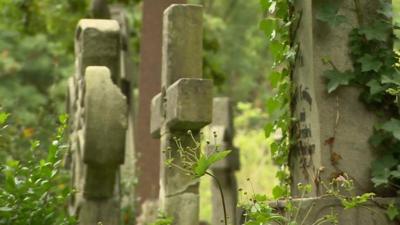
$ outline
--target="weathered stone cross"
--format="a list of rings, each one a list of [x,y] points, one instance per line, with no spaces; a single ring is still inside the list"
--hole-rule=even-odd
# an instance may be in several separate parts
[[[236,220],[237,198],[237,183],[235,175],[235,171],[240,168],[239,155],[239,149],[235,148],[233,144],[234,131],[233,122],[233,111],[229,97],[216,97],[213,101],[213,121],[209,128],[210,132],[214,135],[216,140],[211,142],[208,146],[208,152],[215,151],[218,145],[218,150],[231,150],[230,156],[218,162],[211,167],[213,173],[219,181],[224,194],[228,220],[228,224],[237,224]],[[213,180],[211,188],[212,200],[212,224],[221,224],[221,220],[224,220],[223,208],[217,183]]]
[[[94,20],[84,19],[79,22],[76,33],[75,47],[76,61],[76,70],[75,75],[69,79],[69,105],[68,109],[70,116],[70,150],[72,158],[72,182],[76,192],[71,199],[70,206],[70,213],[79,217],[79,225],[92,225],[100,222],[104,224],[113,225],[119,224],[120,212],[119,179],[119,167],[124,161],[124,156],[127,116],[127,105],[126,98],[116,84],[120,82],[120,29],[117,21],[109,20]]]
[[[173,5],[165,10],[163,28],[162,83],[161,88],[162,92],[155,96],[152,101],[151,112],[151,132],[154,137],[161,137],[161,150],[168,150],[172,155],[175,164],[182,165],[182,160],[178,153],[175,138],[179,138],[183,147],[194,145],[193,141],[186,131],[191,130],[195,139],[199,140],[200,129],[211,122],[212,112],[212,81],[202,79],[202,7],[195,5]],[[199,182],[175,168],[170,168],[165,162],[166,156],[162,153],[160,181],[161,186],[160,193],[160,202],[161,210],[174,218],[174,225],[198,224],[199,200],[198,190]]]

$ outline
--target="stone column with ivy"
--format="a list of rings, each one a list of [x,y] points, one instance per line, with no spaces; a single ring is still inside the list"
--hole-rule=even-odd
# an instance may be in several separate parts
[[[390,188],[391,176],[383,174],[397,169],[399,158],[390,151],[392,141],[398,145],[399,140],[395,138],[395,130],[391,130],[390,116],[394,115],[398,118],[398,111],[393,115],[394,98],[384,91],[390,85],[388,80],[398,75],[393,68],[394,60],[391,40],[392,36],[391,7],[390,2],[374,0],[314,1],[299,0],[294,2],[293,11],[294,20],[292,24],[293,46],[297,51],[292,72],[293,96],[291,100],[293,122],[291,134],[292,146],[290,150],[289,162],[291,175],[292,196],[296,198],[310,197],[298,200],[300,211],[297,220],[303,224],[312,224],[320,218],[329,215],[337,215],[338,223],[342,225],[359,224],[367,225],[378,224],[394,224],[386,214],[388,208],[398,200],[382,196],[396,197],[395,186]],[[373,192],[378,196],[367,202]],[[333,198],[322,198],[327,195],[334,196]],[[383,149],[385,142],[389,149]],[[361,197],[354,198],[357,194]]]
[[[152,99],[151,112],[151,132],[153,136],[161,138],[161,149],[163,153],[161,159],[160,188],[160,210],[173,220],[175,225],[199,224],[199,180],[195,178],[191,172],[194,161],[200,150],[200,129],[211,122],[212,114],[212,81],[202,79],[202,42],[203,26],[202,7],[197,5],[173,4],[164,11],[163,29],[162,74],[161,92]]]

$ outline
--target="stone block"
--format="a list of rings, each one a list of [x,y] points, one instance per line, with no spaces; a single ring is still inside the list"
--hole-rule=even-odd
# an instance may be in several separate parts
[[[114,193],[114,189],[116,182],[117,166],[112,166],[100,167],[89,165],[85,167],[86,169],[83,193],[84,197],[88,199],[102,199],[112,197]]]
[[[84,163],[95,166],[103,166],[118,165],[124,163],[124,154],[126,133],[127,121],[127,106],[125,96],[121,93],[119,88],[111,82],[110,71],[107,67],[91,67],[86,68],[85,79],[86,86],[85,101],[85,120],[86,124],[84,130],[85,143],[84,150]]]
[[[201,78],[203,73],[202,73],[203,25],[202,7],[198,5],[180,4],[173,4],[164,11],[163,30],[162,66],[162,86],[167,87],[175,82],[184,75],[187,78]]]
[[[161,124],[163,119],[162,110],[162,98],[161,93],[160,93],[153,97],[153,98],[151,102],[151,111],[150,128],[150,132],[153,138],[159,138],[160,136],[160,132]]]
[[[338,221],[338,225],[397,225],[399,221],[390,221],[386,213],[389,204],[394,203],[400,204],[400,198],[376,198],[358,207],[351,209],[344,209],[339,199],[333,198],[308,198],[304,199],[296,199],[292,202],[299,207],[298,222],[300,224],[314,224],[319,219],[327,215],[331,215],[332,213],[337,214]],[[286,203],[284,201],[272,203],[272,207],[282,210],[284,209]]]
[[[210,126],[212,131],[213,130],[215,126],[222,126],[225,128],[223,140],[231,142],[233,138],[234,134],[233,119],[233,109],[229,97],[215,97],[213,100],[213,120],[211,126]]]
[[[75,54],[78,58],[77,66],[80,76],[84,75],[87,66],[105,66],[110,69],[112,78],[116,84],[120,78],[120,28],[118,22],[114,20],[90,19],[83,19],[79,21],[76,32],[75,49]]]
[[[161,166],[160,179],[161,187],[160,196],[173,196],[185,192],[198,193],[199,180],[194,178],[192,175],[188,175],[186,172],[176,168],[177,167],[169,167],[163,163]],[[168,159],[173,158],[176,165],[183,167],[183,163],[179,153],[177,152],[178,147],[175,138],[180,138],[180,143],[184,148],[188,146],[193,146],[195,145],[191,137],[187,133],[186,131],[177,131],[173,133],[165,132],[162,130],[163,135],[161,137],[161,151],[166,153],[161,154],[161,162],[164,162]],[[199,139],[199,132],[193,132],[194,139]]]
[[[200,129],[211,122],[212,118],[212,98],[213,86],[211,80],[182,78],[168,88],[166,94],[167,98],[166,119],[167,124],[171,130],[195,130]]]
[[[120,205],[118,199],[110,198],[112,199],[96,200],[83,200],[80,206],[79,215],[78,214],[79,221],[79,225],[96,225],[100,224],[107,225],[120,225]]]
[[[167,197],[169,201],[167,201],[164,209],[167,215],[172,216],[174,220],[174,224],[180,224],[193,225],[198,224],[199,218],[199,195],[194,193],[184,193],[178,195]]]
[[[237,182],[235,177],[234,172],[227,170],[219,170],[217,171],[213,171],[213,173],[218,179],[220,183],[222,190],[224,194],[225,201],[228,220],[228,224],[236,225],[236,208],[238,200]],[[224,220],[223,208],[222,201],[219,188],[215,180],[213,179],[211,184],[212,204],[212,225],[224,224],[220,222]]]
[[[295,40],[299,47],[297,58],[292,77],[295,93],[291,102],[292,116],[298,120],[292,124],[294,136],[290,138],[296,142],[290,152],[290,162],[292,193],[293,197],[301,197],[301,191],[297,189],[297,183],[307,183],[313,185],[312,192],[306,197],[316,197],[324,194],[321,182],[315,182],[315,177],[319,176],[318,180],[328,183],[339,174],[346,173],[355,181],[355,192],[359,194],[374,191],[370,176],[372,163],[376,160],[378,155],[369,143],[369,139],[373,133],[374,127],[380,120],[374,112],[368,110],[359,99],[361,90],[356,87],[341,87],[329,95],[327,90],[325,72],[333,68],[330,64],[320,59],[329,59],[339,71],[353,70],[353,65],[349,52],[349,35],[359,24],[353,1],[340,1],[339,13],[346,18],[346,22],[334,28],[319,20],[316,14],[327,1],[320,0],[316,1],[294,1],[295,14],[301,14]],[[368,15],[365,19],[366,24],[377,19],[376,11],[379,0],[370,0],[368,1],[360,1],[361,14]]]

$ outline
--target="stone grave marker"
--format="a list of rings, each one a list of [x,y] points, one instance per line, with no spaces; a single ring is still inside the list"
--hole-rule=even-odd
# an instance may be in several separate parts
[[[239,151],[233,144],[234,133],[233,120],[233,110],[229,97],[216,97],[213,101],[213,121],[209,128],[211,135],[215,136],[215,140],[210,140],[210,145],[208,145],[208,152],[217,150],[230,150],[232,151],[228,157],[218,162],[211,167],[212,172],[218,179],[221,185],[225,200],[228,220],[228,224],[237,224],[236,219],[238,188],[235,173],[240,168],[239,161]],[[213,180],[211,188],[212,200],[212,224],[219,225],[224,218],[223,208],[219,189],[217,183]]]
[[[331,180],[342,175],[347,174],[354,182],[356,195],[374,191],[370,176],[372,162],[376,159],[377,155],[369,144],[368,140],[378,119],[374,113],[366,109],[359,99],[360,90],[354,87],[342,87],[331,94],[327,92],[324,72],[332,68],[321,60],[328,57],[340,71],[345,71],[352,68],[352,61],[349,55],[349,35],[353,28],[359,26],[356,13],[354,11],[356,1],[346,0],[339,3],[339,13],[346,17],[347,22],[333,27],[319,20],[317,15],[324,1],[311,1],[301,0],[295,2],[294,8],[297,15],[302,15],[299,19],[299,24],[294,41],[299,47],[298,55],[293,72],[293,82],[296,90],[292,105],[293,116],[299,120],[294,127],[292,138],[296,141],[295,147],[291,149],[290,160],[292,191],[293,197],[299,197],[301,192],[297,187],[297,183],[311,184],[313,191],[307,195],[308,199],[298,199],[298,203],[302,201],[300,215],[308,215],[303,224],[311,224],[322,216],[330,213],[332,208],[337,211],[340,225],[353,225],[360,224],[367,225],[378,224],[382,225],[394,224],[387,219],[385,212],[378,205],[385,206],[394,199],[376,197],[373,203],[367,204],[375,213],[363,207],[350,210],[343,210],[336,199],[320,199],[319,197],[326,193],[323,183],[329,184]],[[377,17],[378,0],[370,0],[368,1],[359,1],[361,13],[368,16],[365,22],[371,24]],[[311,206],[315,207],[307,214],[308,210]],[[305,218],[301,216],[300,221]]]
[[[170,152],[175,164],[182,166],[182,161],[177,150],[178,148],[174,138],[178,138],[184,147],[194,145],[192,138],[187,134],[190,129],[195,139],[199,140],[200,129],[211,122],[212,112],[212,80],[202,80],[202,7],[195,5],[181,5],[175,4],[166,9],[164,13],[163,30],[162,79],[161,92],[153,98],[151,108],[151,132],[153,136],[161,138],[161,150]],[[174,225],[199,224],[199,181],[175,168],[171,168],[165,163],[166,155],[162,154],[161,161],[160,186],[160,205],[161,211],[174,218]]]
[[[116,84],[120,79],[119,61],[120,55],[120,29],[117,21],[107,20],[83,19],[78,23],[75,40],[76,68],[75,75],[69,79],[69,98],[68,109],[70,116],[70,152],[72,160],[72,186],[76,191],[70,201],[69,210],[71,214],[78,217],[80,225],[92,225],[100,222],[104,224],[115,225],[119,224],[120,216],[120,182],[119,167],[124,161],[124,156],[127,120],[127,108],[126,97]]]
[[[159,183],[159,177],[160,169],[159,165],[152,162],[160,160],[160,140],[152,138],[149,132],[150,126],[150,110],[151,100],[153,96],[160,92],[161,74],[162,30],[163,13],[166,8],[174,3],[185,3],[185,0],[153,0],[151,1],[143,1],[142,10],[142,21],[140,47],[140,57],[138,83],[138,89],[139,93],[136,120],[135,137],[138,140],[135,144],[135,153],[136,161],[135,165],[138,182],[135,187],[136,193],[135,192],[137,203],[136,212],[140,215],[143,211],[150,212],[157,211],[157,208],[149,209],[158,205]],[[138,224],[145,224],[148,216],[144,215],[138,220]]]

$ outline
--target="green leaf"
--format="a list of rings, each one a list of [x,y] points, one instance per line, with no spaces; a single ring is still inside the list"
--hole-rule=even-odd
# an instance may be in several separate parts
[[[264,11],[268,10],[271,4],[269,0],[260,0],[260,4],[263,11]]]
[[[372,165],[372,176],[373,178],[371,179],[375,186],[376,187],[382,186],[383,185],[387,185],[391,176],[391,169],[398,164],[398,161],[391,155],[387,155],[375,161]]]
[[[223,151],[215,152],[208,156],[202,155],[195,165],[194,168],[195,177],[197,177],[197,178],[202,176],[205,175],[210,166],[216,162],[221,160],[225,158],[231,151],[229,150],[225,150],[227,151]]]
[[[266,199],[268,199],[266,195],[264,195],[256,194],[254,197],[254,199],[258,202],[264,202],[268,200]]]
[[[231,152],[230,150],[225,150],[227,151],[222,151],[216,152],[210,155],[207,160],[208,160],[209,165],[211,165],[218,161],[219,161],[227,157]]]
[[[361,63],[362,68],[362,72],[364,72],[373,71],[378,72],[381,67],[382,67],[383,63],[377,58],[376,57],[369,54],[365,54],[365,55],[357,60],[357,62]]]
[[[399,208],[392,202],[389,206],[386,212],[386,213],[391,221],[394,221],[400,214]]]
[[[381,126],[381,129],[392,134],[397,140],[400,140],[400,120],[398,120],[393,118],[389,121],[388,121]]]
[[[324,71],[326,72],[322,75],[326,77],[328,81],[327,85],[328,93],[331,93],[336,90],[339,86],[344,85],[348,85],[355,77],[355,75],[350,71],[341,72],[335,69],[331,69],[333,70]]]
[[[260,28],[268,38],[271,38],[276,28],[276,20],[272,18],[266,18],[261,21],[259,26]]]
[[[367,84],[367,85],[370,89],[370,95],[374,95],[385,91],[385,89],[377,80],[373,79],[374,80],[370,80]]]
[[[1,112],[0,113],[0,125],[3,125],[7,120],[10,114],[9,113]]]
[[[360,33],[364,35],[368,39],[366,40],[371,40],[386,41],[387,38],[390,30],[391,28],[391,24],[388,23],[383,21],[376,21],[375,23],[369,26],[362,27],[360,30]]]
[[[272,192],[274,199],[278,199],[286,196],[287,195],[287,191],[285,187],[281,186],[275,186],[272,191]]]
[[[323,22],[328,23],[331,27],[335,27],[341,24],[346,22],[346,17],[338,13],[339,9],[339,5],[336,1],[334,2],[326,2],[320,5],[322,6],[318,9],[316,16],[317,19]]]

